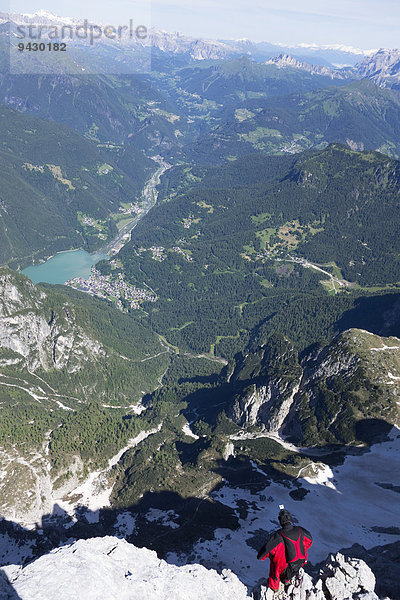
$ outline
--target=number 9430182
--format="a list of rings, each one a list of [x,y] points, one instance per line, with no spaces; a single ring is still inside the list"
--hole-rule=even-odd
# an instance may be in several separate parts
[[[57,42],[50,42],[46,43],[42,42],[41,43],[33,42],[29,42],[25,44],[21,42],[22,43],[18,43],[18,50],[22,52],[23,51],[66,51],[66,43],[64,42],[61,43]]]

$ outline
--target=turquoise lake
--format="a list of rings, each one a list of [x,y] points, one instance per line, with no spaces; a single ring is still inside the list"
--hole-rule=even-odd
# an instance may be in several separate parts
[[[92,264],[93,265],[103,259],[109,259],[107,255],[98,253],[90,254],[83,250],[60,252],[45,262],[35,266],[28,267],[21,272],[28,277],[34,283],[44,282],[52,284],[63,284],[68,280],[77,277],[81,277],[85,279],[90,277]]]

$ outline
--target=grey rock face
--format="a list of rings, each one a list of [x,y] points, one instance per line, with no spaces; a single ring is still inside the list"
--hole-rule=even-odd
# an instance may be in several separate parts
[[[290,382],[284,382],[279,381],[271,381],[266,385],[258,387],[254,384],[248,389],[246,394],[243,395],[235,401],[230,414],[231,418],[240,426],[246,426],[258,424],[262,424],[264,430],[271,432],[278,432],[288,413],[294,397],[298,389],[298,385],[292,386]]]
[[[237,391],[228,415],[237,424],[242,427],[258,425],[264,430],[270,432],[278,432],[286,418],[299,388],[300,380],[302,372],[291,342],[282,337],[277,336],[265,346],[260,347],[257,351],[242,358],[238,363],[231,379],[234,383]]]
[[[400,50],[388,50],[382,49],[371,57],[366,58],[357,64],[355,68],[357,73],[363,77],[373,80],[378,85],[381,87],[389,87],[398,88],[400,85]]]
[[[65,305],[58,313],[48,311],[46,307],[46,294],[38,289],[30,282],[7,270],[2,270],[0,274],[0,366],[15,366],[33,371],[41,368],[48,370],[52,368],[61,369],[67,369],[71,373],[80,369],[86,360],[95,359],[100,355],[105,356],[105,351],[97,340],[91,339],[83,329],[77,325],[73,314],[69,306]]]
[[[231,571],[225,570],[220,574],[197,564],[178,567],[159,559],[154,551],[143,548],[137,548],[123,540],[112,537],[105,537],[78,541],[68,546],[58,548],[22,568],[14,565],[3,568],[0,573],[7,576],[14,590],[9,586],[10,598],[16,598],[15,592],[21,600],[42,600],[46,599],[71,600],[189,600],[250,600],[246,588]],[[2,580],[0,576],[0,594]],[[1,598],[9,597],[4,594]]]
[[[360,559],[350,558],[345,558],[341,553],[337,553],[335,556],[331,556],[327,564],[328,577],[325,581],[325,585],[330,593],[333,600],[339,600],[340,596],[334,594],[337,585],[343,589],[344,593],[351,593],[357,597],[361,594],[374,594],[370,597],[373,599],[378,598],[374,592],[376,581],[375,577],[373,573],[366,563]]]
[[[280,68],[292,68],[310,73],[310,74],[324,76],[334,79],[346,79],[351,77],[353,73],[340,69],[334,69],[329,67],[309,64],[309,63],[299,60],[287,54],[280,54],[279,56],[269,59],[266,64],[272,64]]]

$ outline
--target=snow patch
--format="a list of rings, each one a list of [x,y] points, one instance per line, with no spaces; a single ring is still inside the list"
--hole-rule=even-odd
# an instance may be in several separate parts
[[[116,518],[115,528],[119,535],[123,537],[126,537],[136,532],[136,521],[135,517],[128,512],[124,511],[118,515],[117,520]]]
[[[177,529],[181,526],[172,519],[179,517],[173,510],[164,511],[159,509],[151,508],[146,514],[147,521],[154,522],[158,522],[165,526],[167,526],[173,529]]]
[[[239,577],[241,581],[250,586],[259,578],[266,576],[269,566],[263,562],[255,560],[255,554],[271,532],[279,528],[277,517],[280,504],[284,504],[294,517],[296,521],[312,532],[315,541],[309,553],[309,561],[314,564],[325,559],[328,554],[353,545],[355,541],[368,549],[378,545],[382,545],[400,540],[400,535],[374,532],[373,526],[383,529],[391,527],[400,520],[400,504],[394,491],[377,486],[375,481],[388,481],[395,487],[400,485],[400,431],[395,426],[390,435],[390,440],[373,446],[370,451],[358,456],[348,456],[343,465],[333,468],[318,461],[314,474],[299,475],[296,481],[308,492],[302,500],[296,500],[289,494],[297,489],[289,482],[272,482],[261,491],[253,492],[249,489],[235,488],[225,485],[211,495],[214,500],[237,510],[240,502],[241,511],[246,505],[247,515],[240,520],[240,528],[233,531],[229,529],[215,529],[215,539],[196,543],[193,553],[193,561],[217,568],[229,566]],[[335,528],[331,527],[333,515],[341,515],[335,522]]]
[[[186,435],[195,439],[196,440],[200,439],[199,438],[199,436],[193,433],[188,423],[186,423],[182,428],[182,432]]]
[[[334,490],[336,490],[335,486],[331,480],[335,477],[330,467],[323,463],[312,463],[304,467],[299,471],[298,478],[302,475],[303,471],[307,471],[308,474],[303,476],[302,478],[309,483],[313,485],[325,485],[329,487]]]

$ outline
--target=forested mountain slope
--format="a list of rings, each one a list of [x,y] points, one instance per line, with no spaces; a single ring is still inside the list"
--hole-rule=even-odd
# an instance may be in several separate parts
[[[111,213],[117,213],[121,202],[134,201],[140,192],[147,175],[155,168],[154,162],[141,155],[139,161],[136,153],[127,148],[100,148],[93,142],[82,137],[74,131],[64,126],[21,113],[2,105],[0,109],[0,138],[2,142],[0,152],[1,171],[0,180],[0,263],[28,264],[36,257],[49,256],[59,250],[81,247],[94,250],[118,232],[114,222],[109,218]],[[83,216],[90,217],[97,222],[97,228],[84,227]]]
[[[398,94],[394,91],[379,88],[374,83],[364,80],[337,87],[324,87],[320,89],[303,93],[297,88],[294,94],[291,89],[289,95],[266,99],[261,97],[243,100],[227,113],[225,121],[199,138],[187,151],[187,155],[190,160],[206,163],[211,160],[233,159],[255,151],[260,151],[268,154],[297,153],[313,147],[321,147],[333,142],[345,143],[354,150],[379,150],[394,157],[400,156],[399,136],[400,102]]]
[[[0,98],[3,103],[21,112],[32,114],[67,126],[76,130],[82,135],[99,143],[114,146],[130,142],[131,151],[137,162],[142,157],[141,150],[146,149],[154,143],[154,137],[165,140],[166,148],[178,143],[175,132],[182,124],[170,120],[176,110],[164,97],[158,86],[145,76],[124,76],[32,75],[21,77],[2,72],[0,76]]]
[[[131,438],[146,426],[133,410],[145,392],[154,390],[169,361],[168,353],[155,336],[133,319],[125,316],[106,304],[73,291],[66,293],[62,289],[38,288],[23,276],[4,268],[0,272],[0,399],[2,415],[0,430],[3,466],[33,451],[49,458],[53,482],[59,476],[65,474],[78,455],[81,470],[87,473],[88,465],[103,464]],[[36,504],[29,507],[25,495],[30,490],[20,489],[20,483],[30,471],[29,467],[19,466],[20,477],[8,469],[2,487],[2,502],[11,507],[21,501],[20,511],[39,509]],[[9,477],[13,478],[14,499],[8,496]],[[36,502],[51,502],[44,496],[41,500],[39,495]]]
[[[158,300],[142,317],[172,344],[190,351],[214,353],[229,357],[244,347],[259,328],[294,328],[295,342],[304,346],[320,339],[363,290],[360,286],[397,287],[399,254],[397,228],[400,163],[378,153],[357,153],[337,143],[324,150],[291,157],[248,157],[220,168],[176,167],[165,175],[161,189],[165,201],[153,209],[134,230],[131,242],[120,251],[121,268],[101,262],[101,270],[115,278],[122,271],[129,282],[138,285],[148,284],[158,295]],[[321,286],[320,280],[325,287],[334,296],[328,296]],[[319,315],[317,319],[310,317],[313,311]],[[346,293],[335,296],[340,289]]]

